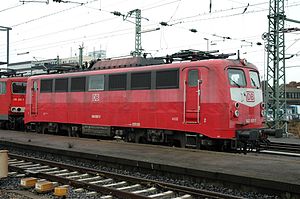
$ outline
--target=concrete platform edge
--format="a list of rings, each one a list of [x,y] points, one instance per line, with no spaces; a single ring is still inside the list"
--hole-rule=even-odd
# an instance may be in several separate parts
[[[45,151],[50,152],[54,154],[74,157],[76,158],[101,161],[107,163],[114,164],[118,164],[128,166],[141,168],[146,169],[162,171],[179,174],[187,176],[191,176],[197,178],[205,178],[211,180],[215,180],[227,183],[231,183],[238,184],[242,186],[246,186],[255,187],[261,189],[277,190],[280,193],[288,193],[295,194],[300,196],[300,185],[296,184],[288,183],[284,182],[267,180],[263,179],[228,174],[220,172],[213,172],[204,170],[200,170],[184,168],[170,165],[164,165],[151,162],[140,161],[108,156],[82,152],[70,149],[71,150],[57,149],[50,147],[35,146],[35,145],[14,142],[6,141],[0,141],[0,145],[7,146],[13,146],[24,149],[32,150],[33,146],[37,150],[42,152]]]

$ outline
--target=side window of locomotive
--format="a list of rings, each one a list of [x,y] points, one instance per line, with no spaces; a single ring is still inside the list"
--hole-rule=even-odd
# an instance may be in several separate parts
[[[36,80],[34,81],[33,82],[33,90],[36,91],[38,90],[38,84]]]
[[[6,82],[0,82],[0,94],[6,94]]]
[[[53,79],[43,79],[45,80],[41,80],[41,87],[40,92],[43,93],[48,93],[53,91]]]
[[[24,82],[13,82],[12,85],[12,93],[15,94],[25,94],[26,92],[26,83]]]
[[[75,77],[71,78],[71,92],[84,92],[86,89],[86,77]]]
[[[104,75],[97,75],[93,76],[89,76],[88,91],[95,91],[104,90]]]
[[[228,75],[229,81],[231,86],[241,87],[242,86],[246,86],[246,81],[244,71],[239,69],[228,69]]]
[[[255,71],[251,71],[249,72],[250,76],[251,86],[253,87],[260,88],[260,81],[258,73]]]
[[[188,86],[190,87],[194,87],[198,85],[199,76],[197,75],[199,74],[198,71],[199,70],[189,70],[188,73]]]
[[[141,72],[137,73],[132,73],[131,76],[131,88],[132,90],[136,90],[151,89],[151,72]]]
[[[175,88],[179,88],[179,72],[176,68],[176,70],[173,69],[171,70],[156,71],[156,89],[166,89]]]
[[[55,79],[55,92],[68,92],[68,80],[67,78],[64,78],[60,79]]]
[[[127,74],[113,74],[109,75],[109,90],[113,90],[111,91],[118,90],[126,90],[127,83],[126,85],[127,79]]]

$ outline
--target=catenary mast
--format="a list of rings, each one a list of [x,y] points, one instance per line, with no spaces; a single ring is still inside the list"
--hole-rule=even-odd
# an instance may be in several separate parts
[[[285,62],[286,59],[285,54],[285,33],[296,31],[296,29],[285,29],[285,21],[300,23],[300,21],[295,20],[287,18],[285,14],[284,8],[284,4],[285,0],[270,0],[269,5],[269,13],[268,18],[269,24],[268,33],[263,36],[267,41],[266,47],[267,55],[267,77],[265,87],[265,95],[266,109],[267,111],[272,110],[272,114],[274,121],[267,121],[269,127],[276,129],[280,129],[287,134],[287,121],[286,98],[285,87],[286,83]]]

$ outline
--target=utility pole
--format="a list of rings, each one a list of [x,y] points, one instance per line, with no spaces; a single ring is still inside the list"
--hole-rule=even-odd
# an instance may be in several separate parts
[[[60,62],[59,55],[57,55],[57,67],[59,67],[60,66]]]
[[[1,62],[0,64],[7,64],[7,68],[9,64],[9,31],[13,29],[9,27],[0,26],[0,31],[6,31],[7,35],[7,43],[6,41],[7,47],[6,49],[7,53],[7,58],[6,62]]]
[[[142,54],[142,49],[143,51],[141,44],[141,20],[142,18],[148,20],[148,21],[150,20],[141,16],[141,10],[139,9],[135,9],[130,11],[125,15],[117,11],[111,12],[113,15],[118,16],[122,16],[124,21],[126,21],[125,20],[135,24],[135,50],[130,53],[135,57],[143,55]],[[128,20],[128,17],[133,17],[133,14],[135,18],[135,22]],[[159,30],[161,28],[156,28],[156,29],[148,31],[144,31],[146,32],[155,31],[155,30]],[[193,31],[197,31],[194,29],[190,30]],[[167,24],[166,22],[163,23]]]
[[[268,14],[269,24],[268,33],[263,36],[267,41],[266,52],[267,50],[267,77],[265,87],[265,93],[264,91],[266,106],[266,110],[272,110],[273,116],[273,121],[267,121],[268,127],[275,129],[280,129],[287,134],[287,122],[286,118],[287,114],[286,107],[286,96],[285,89],[286,85],[285,66],[285,32],[287,32],[284,27],[285,21],[289,21],[299,23],[298,21],[286,18],[284,7],[284,0],[270,0],[269,3],[269,16]]]
[[[132,52],[133,56],[141,56],[142,52],[141,41],[141,11],[140,9],[136,9],[128,12],[124,19],[125,20],[128,18],[126,17],[131,17],[134,13],[135,15],[135,51]]]
[[[82,68],[83,64],[83,50],[84,48],[83,43],[80,47],[79,45],[79,67]]]

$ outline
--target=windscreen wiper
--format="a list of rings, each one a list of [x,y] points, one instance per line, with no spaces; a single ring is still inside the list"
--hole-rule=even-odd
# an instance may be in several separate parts
[[[235,81],[232,79],[231,80],[234,84],[240,88],[242,86],[240,85]]]
[[[255,81],[251,78],[250,77],[252,84],[253,82],[254,87],[258,88],[260,87],[256,85]]]

